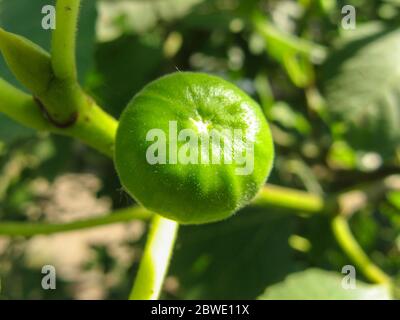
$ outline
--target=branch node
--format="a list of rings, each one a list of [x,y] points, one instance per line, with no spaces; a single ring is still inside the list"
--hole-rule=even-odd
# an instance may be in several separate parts
[[[46,108],[39,98],[35,97],[33,97],[34,100],[39,107],[45,119],[54,126],[61,129],[65,129],[70,127],[74,125],[76,122],[78,118],[78,112],[76,111],[71,114],[70,118],[65,121],[61,122],[54,119],[47,110]]]

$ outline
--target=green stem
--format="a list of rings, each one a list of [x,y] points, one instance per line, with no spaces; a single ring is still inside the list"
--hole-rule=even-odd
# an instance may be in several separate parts
[[[370,260],[357,241],[354,237],[350,229],[347,219],[341,215],[338,215],[333,218],[332,223],[332,229],[335,236],[340,246],[347,255],[360,269],[364,276],[374,283],[385,284],[391,284],[392,282],[390,277]]]
[[[327,202],[324,198],[317,195],[282,187],[270,185],[266,185],[259,193],[252,203],[253,206],[260,207],[275,207],[293,210],[296,213],[305,213],[312,214],[321,213],[327,206]]]
[[[269,41],[280,44],[283,47],[289,49],[293,51],[313,58],[319,61],[324,60],[327,54],[326,48],[320,45],[295,36],[291,34],[282,31],[278,29],[272,24],[268,21],[267,17],[263,16],[259,12],[255,12],[251,19],[255,30],[262,36]],[[277,53],[275,55],[276,58],[281,59],[281,55]]]
[[[77,221],[69,223],[58,224],[40,223],[14,222],[6,222],[0,224],[0,236],[19,236],[28,237],[38,235],[48,235],[56,233],[68,232],[118,223],[127,222],[134,220],[147,220],[151,218],[153,214],[141,207],[133,207],[119,210],[101,217],[92,218],[85,220]]]
[[[156,214],[153,219],[143,255],[132,291],[129,298],[131,300],[155,300],[159,297],[171,257],[178,229],[178,223],[174,221],[166,219]]]
[[[138,219],[143,220],[147,220],[151,218],[153,214],[146,210],[140,207],[133,207],[131,208],[123,209],[105,217],[95,218],[64,224],[33,223],[19,222],[6,222],[0,223],[0,236],[31,236],[41,234],[51,234],[59,232],[64,232],[96,227],[109,223],[118,223]],[[260,192],[250,205],[253,207],[267,208],[274,207],[287,209],[296,214],[315,214],[322,213],[325,209],[323,198],[308,193],[271,185],[266,185]]]
[[[80,0],[57,0],[56,7],[56,28],[52,34],[52,65],[55,76],[59,79],[75,81],[77,77],[77,72],[75,55],[76,45],[76,33],[80,4]]]
[[[88,97],[85,103],[88,105],[80,110],[82,110],[75,124],[67,129],[56,129],[56,133],[69,135],[78,139],[107,156],[113,160],[115,139],[118,125],[118,121],[107,113],[93,101]]]
[[[25,126],[40,131],[52,129],[49,124],[43,116],[39,108],[36,104],[31,96],[17,89],[2,79],[0,77],[0,112],[8,116],[8,117]]]
[[[82,111],[73,125],[65,129],[57,127],[47,121],[37,103],[30,95],[26,94],[0,78],[0,111],[17,122],[29,128],[40,131],[47,131],[76,138],[111,158],[113,157],[114,143],[118,122],[103,110],[89,97],[82,99],[82,105],[78,108]]]

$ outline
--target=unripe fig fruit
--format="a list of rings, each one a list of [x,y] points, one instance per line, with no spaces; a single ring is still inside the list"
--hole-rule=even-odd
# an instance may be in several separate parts
[[[270,130],[259,105],[236,86],[218,77],[200,73],[178,72],[161,78],[149,84],[132,99],[121,117],[116,139],[115,160],[116,168],[123,186],[134,199],[148,209],[183,224],[198,224],[216,221],[227,218],[250,201],[265,182],[272,167],[274,151]]]

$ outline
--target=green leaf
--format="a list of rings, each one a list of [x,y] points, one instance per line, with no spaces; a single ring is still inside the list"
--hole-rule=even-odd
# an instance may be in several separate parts
[[[172,259],[171,274],[177,277],[181,286],[180,296],[186,299],[253,299],[261,293],[267,284],[271,284],[281,280],[286,275],[299,268],[293,256],[294,252],[288,244],[288,239],[294,230],[295,221],[292,216],[288,216],[277,211],[269,212],[246,209],[241,211],[231,218],[222,222],[199,226],[182,226],[179,232],[176,249]]]
[[[392,156],[400,140],[400,65],[399,61],[400,53],[400,29],[390,29],[382,26],[378,27],[374,23],[373,28],[366,26],[358,31],[363,36],[353,36],[337,51],[332,55],[326,65],[325,74],[325,91],[330,112],[334,120],[344,125],[345,130],[344,137],[353,148],[369,152],[378,152],[386,159]]]
[[[392,299],[391,294],[388,287],[381,285],[370,285],[356,280],[356,288],[352,289],[346,289],[342,287],[342,281],[345,276],[338,273],[325,271],[318,269],[310,269],[289,275],[284,281],[269,287],[266,290],[258,299],[263,300],[284,300],[288,299],[293,300],[299,299],[310,300],[388,300]]]

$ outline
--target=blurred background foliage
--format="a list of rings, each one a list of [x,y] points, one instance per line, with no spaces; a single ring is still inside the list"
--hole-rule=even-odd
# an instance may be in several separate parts
[[[145,84],[161,75],[178,70],[189,70],[213,73],[234,82],[260,103],[271,124],[277,155],[270,183],[308,191],[320,195],[335,193],[382,179],[389,174],[400,172],[400,0],[394,0],[245,0],[83,0],[78,43],[79,76],[86,90],[117,118],[127,103]],[[323,283],[330,297],[335,297],[335,283],[344,265],[351,263],[338,246],[331,232],[328,217],[320,216],[306,218],[272,208],[268,210],[246,209],[227,221],[204,226],[181,227],[163,297],[173,299],[208,298],[246,299],[287,297],[312,298],[324,297],[316,285]],[[133,203],[122,191],[111,161],[80,143],[67,138],[33,132],[0,115],[0,220],[64,222],[102,214]],[[29,298],[42,299],[68,298],[126,299],[141,256],[147,226],[140,221],[72,233],[22,239],[0,238],[1,299]],[[353,216],[350,221],[354,234],[373,261],[388,273],[400,280],[400,193],[392,192]],[[50,33],[41,28],[41,8],[53,0],[0,0],[0,26],[21,34],[49,49]],[[41,290],[41,267],[46,264],[54,265],[58,272],[57,291]],[[356,7],[356,30],[346,30],[341,26],[343,5]],[[370,284],[361,285],[347,297],[383,297],[379,291],[368,292]],[[0,59],[0,76],[16,83]],[[356,279],[367,282],[360,273]],[[298,287],[304,291],[290,291]]]

